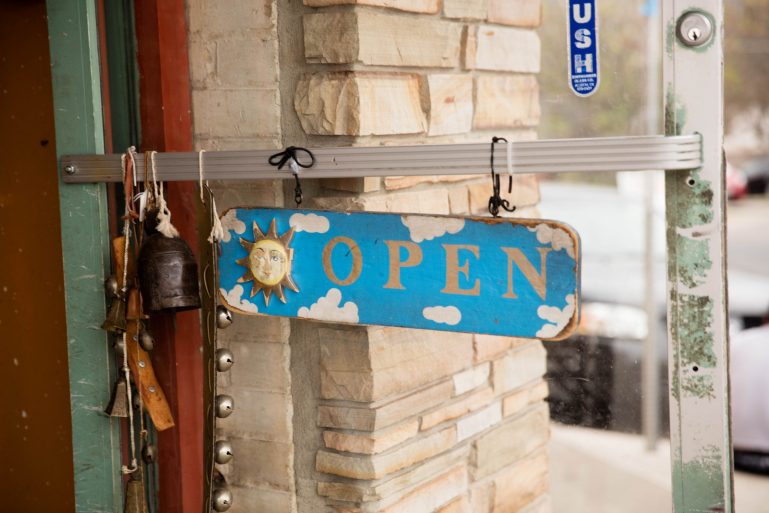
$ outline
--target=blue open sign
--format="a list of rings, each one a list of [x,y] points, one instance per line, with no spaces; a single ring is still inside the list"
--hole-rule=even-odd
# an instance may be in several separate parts
[[[569,77],[571,89],[579,96],[589,96],[597,90],[599,85],[599,66],[597,21],[596,0],[569,0],[568,24],[569,36]]]

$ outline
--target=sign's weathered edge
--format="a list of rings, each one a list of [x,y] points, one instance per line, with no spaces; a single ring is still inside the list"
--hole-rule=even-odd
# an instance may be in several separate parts
[[[440,214],[431,214],[392,212],[360,211],[345,212],[346,213],[370,215],[414,216],[451,219],[461,218],[466,220],[490,224],[515,224],[530,227],[545,224],[563,229],[569,236],[573,243],[575,251],[575,272],[576,276],[575,299],[575,310],[568,324],[554,337],[547,338],[523,337],[516,336],[516,338],[528,338],[550,342],[564,341],[575,333],[579,323],[581,311],[580,305],[581,295],[581,250],[580,237],[574,228],[563,222],[549,219],[471,216],[456,216]],[[275,317],[277,316],[258,312],[245,311],[229,303],[221,290],[217,292],[222,303],[226,305],[228,309],[241,315],[264,317]],[[365,323],[353,323],[336,320],[328,321],[296,316],[280,316],[285,318],[316,322],[353,326],[379,326]],[[262,209],[267,210],[283,210],[278,207],[234,206],[227,209],[220,213],[220,219],[224,218],[230,211],[243,209],[250,210]],[[340,211],[313,208],[306,211],[313,212],[341,213]],[[428,329],[419,327],[390,325],[388,326],[409,329]],[[456,330],[448,330],[436,329],[432,331],[443,331],[461,333],[467,333]]]

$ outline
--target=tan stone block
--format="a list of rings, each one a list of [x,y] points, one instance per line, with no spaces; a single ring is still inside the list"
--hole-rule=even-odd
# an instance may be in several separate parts
[[[351,433],[332,431],[324,431],[323,435],[325,446],[330,449],[346,452],[365,454],[377,454],[385,451],[415,436],[419,430],[419,421],[415,419],[402,424],[396,425],[390,428],[370,433]]]
[[[421,13],[435,13],[439,12],[440,4],[440,0],[304,0],[304,5],[312,7],[321,7],[337,5],[364,5],[389,8],[398,10]]]
[[[456,427],[457,431],[457,439],[461,441],[476,435],[499,423],[502,418],[501,402],[496,402],[478,411],[459,420]]]
[[[512,341],[511,348],[514,349],[518,349],[526,347],[532,347],[540,345],[541,343],[539,340],[514,337],[512,337]]]
[[[309,63],[343,64],[359,63],[367,65],[409,67],[454,67],[458,66],[462,26],[458,24],[430,17],[417,17],[405,15],[396,15],[366,10],[307,14],[304,18],[305,57]]]
[[[450,183],[469,180],[477,178],[477,175],[428,175],[426,176],[402,176],[386,177],[384,180],[385,186],[387,190],[394,190],[412,187],[423,184]]]
[[[546,371],[546,352],[540,343],[539,345],[524,348],[507,355],[503,358],[493,362],[493,381],[495,392],[499,394],[509,392],[540,378]]]
[[[405,393],[458,372],[468,365],[472,358],[472,336],[467,334],[449,334],[426,330],[383,329],[337,330],[321,328],[321,396],[326,399],[337,399],[370,402]],[[404,277],[404,285],[409,285]]]
[[[360,456],[335,453],[322,450],[318,451],[316,459],[316,471],[356,479],[362,479],[367,480],[378,479],[444,452],[453,446],[456,442],[456,429],[452,427],[423,438],[419,438],[385,453],[374,455]]]
[[[471,510],[474,513],[490,513],[492,501],[493,483],[489,481],[482,481],[484,482],[472,484],[474,485],[469,489]]]
[[[363,196],[329,197],[318,197],[311,199],[310,203],[314,208],[324,209],[350,211],[399,212],[430,214],[448,214],[449,210],[447,189],[439,187],[432,187],[426,190],[412,191],[388,194],[375,194]]]
[[[549,392],[547,381],[542,381],[533,386],[510,395],[503,398],[503,416],[506,417],[518,414],[530,405],[543,400],[547,397]]]
[[[477,334],[475,334],[473,343],[474,345],[474,360],[478,362],[492,359],[506,352],[511,346],[511,337]]]
[[[531,30],[490,25],[480,25],[475,36],[475,55],[466,58],[473,63],[472,69],[525,73],[538,73],[540,69],[540,59],[541,47],[539,38],[536,32]],[[470,36],[466,44],[466,51],[471,49]]]
[[[437,410],[429,412],[421,417],[420,429],[424,431],[444,422],[458,418],[466,414],[489,405],[494,398],[494,394],[492,389],[488,387],[473,393],[453,403],[443,406]]]
[[[421,486],[397,503],[382,511],[382,513],[421,513],[433,511],[442,506],[452,501],[457,497],[463,494],[467,485],[467,468],[463,465],[454,468],[440,477]]]
[[[451,398],[453,390],[452,382],[447,380],[416,392],[386,403],[373,403],[363,408],[347,406],[339,406],[321,405],[318,409],[318,425],[322,427],[328,427],[366,431],[374,431],[382,429],[434,407]]]
[[[429,109],[429,126],[428,135],[432,136],[441,135],[463,133],[471,131],[473,119],[473,81],[471,76],[460,74],[432,74],[427,77]]]
[[[522,459],[547,443],[549,439],[549,413],[547,405],[542,404],[533,407],[520,417],[499,426],[479,438],[475,443],[475,452],[471,472],[474,480],[480,480]]]
[[[489,0],[488,5],[488,22],[530,28],[535,28],[541,25],[542,11],[541,0]]]
[[[231,513],[251,513],[255,512],[274,513],[290,513],[296,509],[296,499],[295,494],[270,488],[266,486],[258,487],[249,487],[232,486],[231,490],[234,498],[232,508],[228,511]]]
[[[233,436],[269,441],[290,442],[290,413],[292,406],[291,397],[285,394],[270,392],[258,391],[251,388],[233,387],[221,387],[219,392],[228,394],[233,397],[237,414],[217,421],[217,426]]]
[[[267,485],[276,489],[288,491],[293,480],[293,445],[286,443],[270,442],[233,438],[228,439],[233,446],[233,452],[236,456],[228,465],[223,465],[221,469],[229,484],[237,486],[260,486]]]
[[[261,0],[250,2],[233,2],[225,3],[215,0],[188,0],[189,31],[193,34],[199,34],[210,40],[216,39],[226,36],[256,30],[262,31],[271,29],[275,34],[277,31],[277,10],[273,0]]]
[[[242,137],[246,136],[267,137],[280,134],[280,110],[279,93],[277,89],[255,89],[212,89],[192,91],[192,104],[195,115],[194,131],[196,137]]]
[[[504,183],[502,197],[508,200],[512,206],[521,207],[538,203],[540,199],[539,185],[537,178],[533,175],[515,175],[513,182],[512,194],[507,194],[507,178],[503,175],[500,182]],[[470,207],[471,213],[485,213],[488,209],[488,201],[491,194],[491,186],[490,181],[486,183],[480,183],[468,185]]]
[[[251,180],[247,182],[237,181],[211,181],[210,185],[215,195],[219,212],[224,213],[227,209],[247,205],[272,206],[282,205],[283,199],[283,185],[282,180]],[[260,316],[239,316],[238,321],[225,331],[219,332],[219,340],[250,342],[287,342],[290,332],[289,321],[284,318]],[[245,149],[244,147],[230,146],[232,138],[225,141],[218,140],[219,143],[225,142],[223,149]]]
[[[353,136],[425,133],[427,125],[420,98],[420,81],[418,75],[351,72],[335,73],[317,73],[304,76],[298,83],[294,100],[295,109],[305,132],[312,135],[348,135]]]
[[[491,368],[489,363],[487,362],[467,370],[454,375],[452,379],[454,384],[454,394],[458,396],[488,383]]]
[[[488,5],[489,0],[444,0],[443,12],[444,17],[449,18],[475,20],[481,20],[486,18]]]
[[[439,509],[434,513],[471,513],[470,506],[467,496],[463,496],[456,499],[444,506]]]
[[[550,495],[542,495],[529,504],[519,511],[521,513],[552,513],[552,501]]]
[[[476,105],[473,125],[475,129],[484,129],[507,128],[526,126],[536,126],[540,120],[539,88],[535,77],[529,75],[517,76],[502,76],[484,75],[477,78],[477,86]]]
[[[469,70],[476,69],[477,65],[478,39],[478,27],[469,25],[463,30],[462,41],[462,49],[461,51],[462,65],[464,69]]]
[[[327,179],[322,180],[321,184],[323,188],[334,190],[359,193],[363,193],[374,192],[380,190],[381,184],[381,179],[378,177],[365,177],[363,178]]]
[[[454,448],[450,451],[439,455],[411,468],[380,480],[370,481],[363,481],[329,482],[319,481],[317,489],[320,495],[334,499],[355,502],[366,502],[371,503],[372,508],[366,508],[376,510],[382,504],[390,505],[398,501],[420,484],[432,479],[447,469],[467,460],[470,447],[466,445]]]
[[[289,383],[290,349],[288,344],[271,343],[259,344],[252,343],[232,342],[229,347],[235,358],[236,365],[234,365],[229,373],[233,385],[238,386],[250,387],[254,389],[282,393],[289,393]]]
[[[517,464],[495,479],[493,508],[492,513],[507,513],[513,511],[519,511],[547,492],[549,484],[548,475],[548,459],[547,452],[543,449],[525,460]]]
[[[196,89],[205,89],[207,84],[213,81],[216,68],[216,43],[212,41],[205,41],[190,35],[189,44],[190,74],[191,86]]]
[[[278,41],[276,36],[268,33],[260,37],[241,37],[216,41],[216,84],[224,84],[228,87],[276,87],[278,74]]]
[[[469,213],[469,196],[466,186],[457,186],[449,189],[449,199],[450,213],[453,215],[463,215]]]

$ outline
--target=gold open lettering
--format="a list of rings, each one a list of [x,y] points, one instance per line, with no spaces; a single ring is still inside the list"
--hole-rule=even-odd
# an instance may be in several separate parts
[[[476,279],[471,289],[464,289],[459,287],[459,275],[462,274],[466,280],[470,280],[469,271],[469,259],[465,260],[461,267],[459,264],[459,251],[468,251],[472,253],[476,259],[479,258],[479,247],[475,245],[464,245],[442,244],[446,254],[446,277],[445,286],[441,291],[442,293],[462,295],[469,295],[476,296],[480,295],[480,280]]]
[[[353,284],[360,276],[362,269],[362,255],[358,244],[353,240],[348,237],[338,236],[329,241],[324,248],[322,255],[323,268],[328,278],[337,285],[344,286]],[[350,272],[346,278],[341,279],[335,274],[331,260],[333,249],[340,243],[347,245],[351,254],[353,260]]]
[[[532,286],[541,299],[545,300],[547,284],[547,270],[546,263],[548,254],[552,248],[536,248],[540,254],[540,272],[537,272],[532,264],[518,248],[500,248],[508,255],[508,268],[507,272],[508,280],[507,292],[502,296],[505,298],[517,299],[513,286],[513,274],[514,264],[517,265],[526,279]]]
[[[418,265],[422,262],[423,256],[422,250],[416,243],[409,241],[398,241],[385,240],[384,243],[388,246],[389,258],[389,276],[384,288],[395,289],[405,289],[401,282],[401,269],[405,267],[413,267]],[[401,248],[406,248],[408,256],[405,260],[401,261],[400,256],[401,252]]]

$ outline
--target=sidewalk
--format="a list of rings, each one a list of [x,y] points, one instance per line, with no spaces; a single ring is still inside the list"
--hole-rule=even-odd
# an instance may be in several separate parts
[[[661,440],[655,450],[650,452],[645,450],[643,440],[640,436],[578,427],[565,426],[553,423],[551,441],[551,493],[554,513],[639,513],[672,511],[669,445],[668,440]],[[736,513],[769,513],[769,478],[738,472],[735,476]]]

